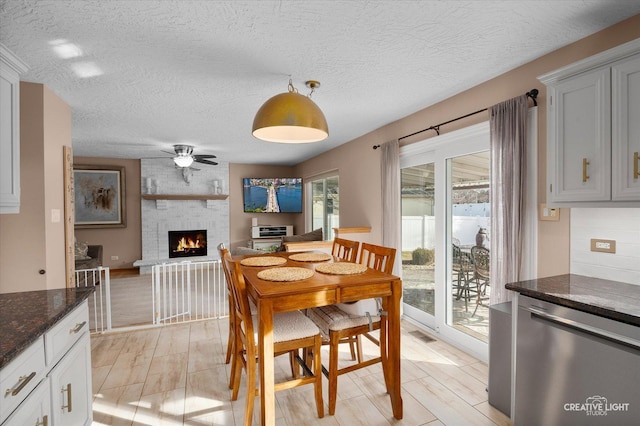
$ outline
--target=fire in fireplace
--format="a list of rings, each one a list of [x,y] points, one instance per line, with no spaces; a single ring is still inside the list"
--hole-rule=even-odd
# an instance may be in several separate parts
[[[207,230],[186,230],[184,231],[168,231],[169,241],[169,258],[200,256],[207,256]]]

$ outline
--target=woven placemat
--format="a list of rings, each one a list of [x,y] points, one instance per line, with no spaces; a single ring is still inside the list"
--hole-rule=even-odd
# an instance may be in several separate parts
[[[315,268],[315,270],[322,273],[340,275],[346,275],[362,273],[366,271],[367,267],[364,265],[355,263],[347,262],[340,262],[336,263],[319,264]]]
[[[281,267],[279,268],[274,268],[261,271],[257,274],[258,278],[269,281],[294,281],[303,280],[309,278],[314,274],[313,270],[305,268],[295,267]]]
[[[296,261],[303,262],[320,262],[329,260],[333,257],[325,253],[295,253],[297,254],[289,255],[289,259]]]
[[[241,260],[240,263],[245,266],[257,266],[262,267],[273,266],[277,266],[286,263],[286,258],[273,256],[258,256],[246,258]]]

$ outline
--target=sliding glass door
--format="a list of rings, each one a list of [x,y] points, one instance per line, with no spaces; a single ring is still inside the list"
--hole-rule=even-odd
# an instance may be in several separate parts
[[[490,290],[486,281],[479,281],[473,261],[474,247],[478,243],[489,247],[488,240],[491,208],[489,202],[490,187],[489,134],[488,122],[450,133],[402,148],[400,154],[402,205],[402,255],[403,307],[405,317],[432,329],[443,338],[463,348],[481,359],[487,359],[488,314],[485,302]]]
[[[434,162],[407,167],[401,170],[402,255],[403,298],[405,305],[405,311],[411,311],[412,316],[418,318],[420,322],[433,326],[435,311],[435,260],[436,256],[435,225],[435,166]]]

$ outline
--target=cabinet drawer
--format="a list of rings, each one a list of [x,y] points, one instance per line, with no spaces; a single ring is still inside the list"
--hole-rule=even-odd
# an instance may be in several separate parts
[[[64,318],[49,331],[45,335],[45,347],[46,363],[49,367],[53,366],[76,341],[86,332],[88,332],[89,324],[88,304],[86,300],[78,307]]]
[[[38,384],[44,376],[45,366],[44,344],[41,336],[40,338],[0,371],[0,392],[2,392],[0,399],[0,423],[4,421]]]
[[[44,425],[51,424],[50,393],[50,384],[47,377],[37,387],[11,415],[2,425],[4,426],[21,425]]]

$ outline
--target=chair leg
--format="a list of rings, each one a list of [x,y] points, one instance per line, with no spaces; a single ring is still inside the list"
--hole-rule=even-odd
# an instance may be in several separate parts
[[[335,412],[337,395],[338,362],[338,350],[339,338],[338,333],[330,332],[329,369],[328,381],[329,409],[329,414],[334,416]]]
[[[237,400],[240,384],[242,370],[243,366],[242,367],[243,361],[242,362],[243,352],[243,347],[241,339],[239,333],[236,332],[236,337],[234,345],[235,350],[235,354],[233,357],[231,367],[230,382],[229,387],[233,390],[232,395],[232,399],[233,401]]]
[[[356,341],[357,353],[357,359],[358,363],[361,363],[363,360],[363,353],[361,336],[360,335],[356,335],[358,336],[355,336]]]
[[[318,335],[315,340],[314,344],[313,353],[313,370],[316,380],[314,384],[315,397],[317,412],[319,418],[324,418],[324,406],[322,392],[322,375],[321,352],[322,339],[320,335]]]
[[[233,311],[230,310],[233,309],[232,301],[230,295],[229,302],[229,333],[227,345],[227,349],[225,363],[228,364],[230,363],[232,354],[234,350],[233,345],[235,338],[235,326],[233,318]]]
[[[244,422],[245,426],[251,426],[256,394],[256,387],[257,383],[256,378],[257,373],[256,354],[249,351],[247,351],[246,369],[247,377],[247,388],[245,410],[245,417]]]
[[[289,351],[289,360],[291,369],[292,377],[297,380],[300,376],[299,375],[299,369],[297,364],[296,355],[298,355],[298,351],[296,350],[294,351]]]
[[[351,357],[352,360],[356,360],[357,354],[357,349],[355,345],[353,340],[350,337],[349,344],[349,345]]]

